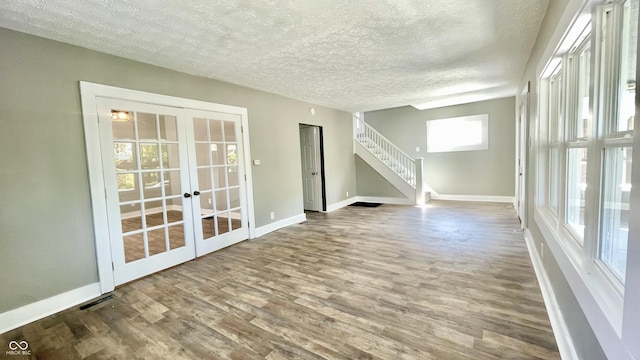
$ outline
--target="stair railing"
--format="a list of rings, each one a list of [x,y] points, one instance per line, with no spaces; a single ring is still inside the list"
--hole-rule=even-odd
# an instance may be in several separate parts
[[[419,188],[422,193],[422,159],[413,159],[407,154],[372,127],[367,124],[358,116],[354,116],[355,121],[354,132],[355,139],[376,157],[384,163],[405,181],[415,188]]]

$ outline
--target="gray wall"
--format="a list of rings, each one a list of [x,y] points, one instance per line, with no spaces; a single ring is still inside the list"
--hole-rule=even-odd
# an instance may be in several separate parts
[[[98,281],[88,178],[79,89],[80,80],[163,94],[244,107],[248,108],[252,157],[261,160],[261,165],[253,167],[256,225],[260,226],[303,213],[298,122],[323,126],[325,139],[325,157],[328,205],[346,199],[345,192],[356,193],[355,165],[352,153],[352,123],[350,114],[263,92],[152,66],[0,28],[0,72],[2,79],[0,90],[0,251],[2,257],[0,264],[0,313]],[[308,114],[310,105],[316,108],[315,117]],[[275,211],[275,220],[270,220],[270,211]]]
[[[580,359],[598,360],[607,359],[587,320],[556,261],[550,251],[544,251],[543,265],[556,295],[556,299],[563,314]],[[559,21],[569,2],[568,0],[555,0],[549,2],[548,9],[536,42],[520,83],[519,89],[524,89],[529,80],[531,87],[529,99],[529,123],[528,130],[533,140],[531,145],[532,149],[536,147],[535,130],[535,122],[537,118],[538,96],[538,89],[536,69]],[[537,185],[535,172],[537,159],[535,153],[529,153],[527,159],[527,221],[529,229],[534,239],[536,248],[540,252],[545,240],[538,226],[533,218],[535,207]],[[519,93],[515,103],[520,105],[521,97]],[[568,9],[574,12],[579,9]],[[545,249],[549,248],[544,243]]]
[[[515,196],[515,97],[500,99],[419,111],[411,106],[368,112],[364,114],[365,121],[411,156],[424,158],[424,181],[439,194],[460,195]],[[436,153],[426,153],[426,121],[437,119],[489,113],[489,150]],[[420,151],[416,153],[416,147],[420,147]]]
[[[357,180],[357,196],[366,196],[392,198],[396,198],[407,199],[400,191],[357,155],[354,155],[355,159],[356,174]]]

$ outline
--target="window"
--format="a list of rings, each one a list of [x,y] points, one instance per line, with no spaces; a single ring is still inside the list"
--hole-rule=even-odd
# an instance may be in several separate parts
[[[632,151],[631,147],[614,147],[605,149],[604,162],[604,170],[602,186],[602,200],[600,221],[601,225],[599,258],[613,273],[620,281],[624,283],[625,274],[629,221],[628,217],[630,201],[629,197],[631,186],[631,157]]]
[[[597,10],[599,28],[593,37],[590,21],[582,27],[568,45],[559,47],[567,50],[562,54],[556,54],[552,70],[545,72],[548,80],[547,125],[547,205],[556,221],[556,231],[568,233],[562,238],[573,238],[578,246],[585,246],[583,256],[600,264],[612,281],[624,286],[626,271],[632,165],[638,20],[638,0],[622,0],[602,6]],[[596,48],[591,45],[594,38],[600,42]],[[597,69],[591,68],[594,59]]]
[[[549,104],[549,131],[548,135],[549,143],[549,180],[548,203],[551,209],[557,214],[559,202],[559,183],[560,177],[559,173],[560,159],[560,138],[561,134],[560,130],[562,121],[563,107],[562,95],[563,91],[562,82],[562,68],[559,66],[552,76],[550,81]]]
[[[638,184],[638,168],[632,176],[634,154],[640,153],[634,146],[640,139],[633,139],[640,119],[636,118],[636,85],[637,71],[639,0],[600,0],[593,2],[583,0],[582,7],[569,22],[569,27],[555,31],[562,34],[558,43],[549,44],[546,66],[540,66],[537,130],[534,136],[537,147],[533,160],[537,162],[537,193],[534,220],[547,244],[538,253],[550,249],[595,333],[600,340],[607,357],[618,358],[633,345],[636,357],[640,356],[636,333],[640,333],[639,311],[636,304],[640,302],[640,274],[637,270],[640,248],[636,242],[640,210],[632,200],[633,184]]]
[[[574,47],[575,50],[568,55],[567,60],[571,77],[568,96],[566,136],[567,155],[566,166],[565,201],[565,222],[579,244],[583,242],[584,236],[586,201],[588,150],[588,142],[591,132],[590,101],[590,62],[591,58],[590,41],[590,27],[589,25]]]
[[[603,86],[599,88],[601,103],[600,119],[603,125],[597,147],[602,156],[601,168],[599,230],[598,238],[598,258],[604,265],[622,284],[625,280],[629,221],[628,217],[630,200],[633,144],[632,130],[635,113],[635,93],[638,17],[638,0],[628,0],[611,7],[603,12],[600,80]]]
[[[488,114],[479,115],[433,120],[426,121],[427,129],[427,152],[446,152],[461,151],[484,150],[489,149],[488,138]]]
[[[587,148],[578,147],[568,149],[567,163],[566,204],[566,214],[565,221],[581,243],[584,237],[585,215],[585,196],[587,185]]]

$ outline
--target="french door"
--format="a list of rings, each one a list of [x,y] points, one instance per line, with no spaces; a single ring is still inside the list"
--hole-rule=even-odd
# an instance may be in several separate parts
[[[248,238],[248,228],[244,173],[241,118],[238,114],[187,109],[114,99],[97,97],[96,102],[98,117],[109,234],[115,286],[181,263]]]

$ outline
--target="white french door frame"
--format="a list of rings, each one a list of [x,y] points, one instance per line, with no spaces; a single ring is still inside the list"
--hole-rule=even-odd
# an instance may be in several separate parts
[[[248,113],[246,108],[151,93],[128,89],[81,81],[80,86],[82,110],[90,187],[92,212],[99,282],[102,295],[115,289],[115,284],[110,237],[103,165],[96,98],[108,98],[177,108],[221,112],[235,113],[241,115],[244,172],[246,176],[245,187],[245,205],[247,206],[249,226],[249,239],[255,238],[255,216],[252,181],[248,118]]]

